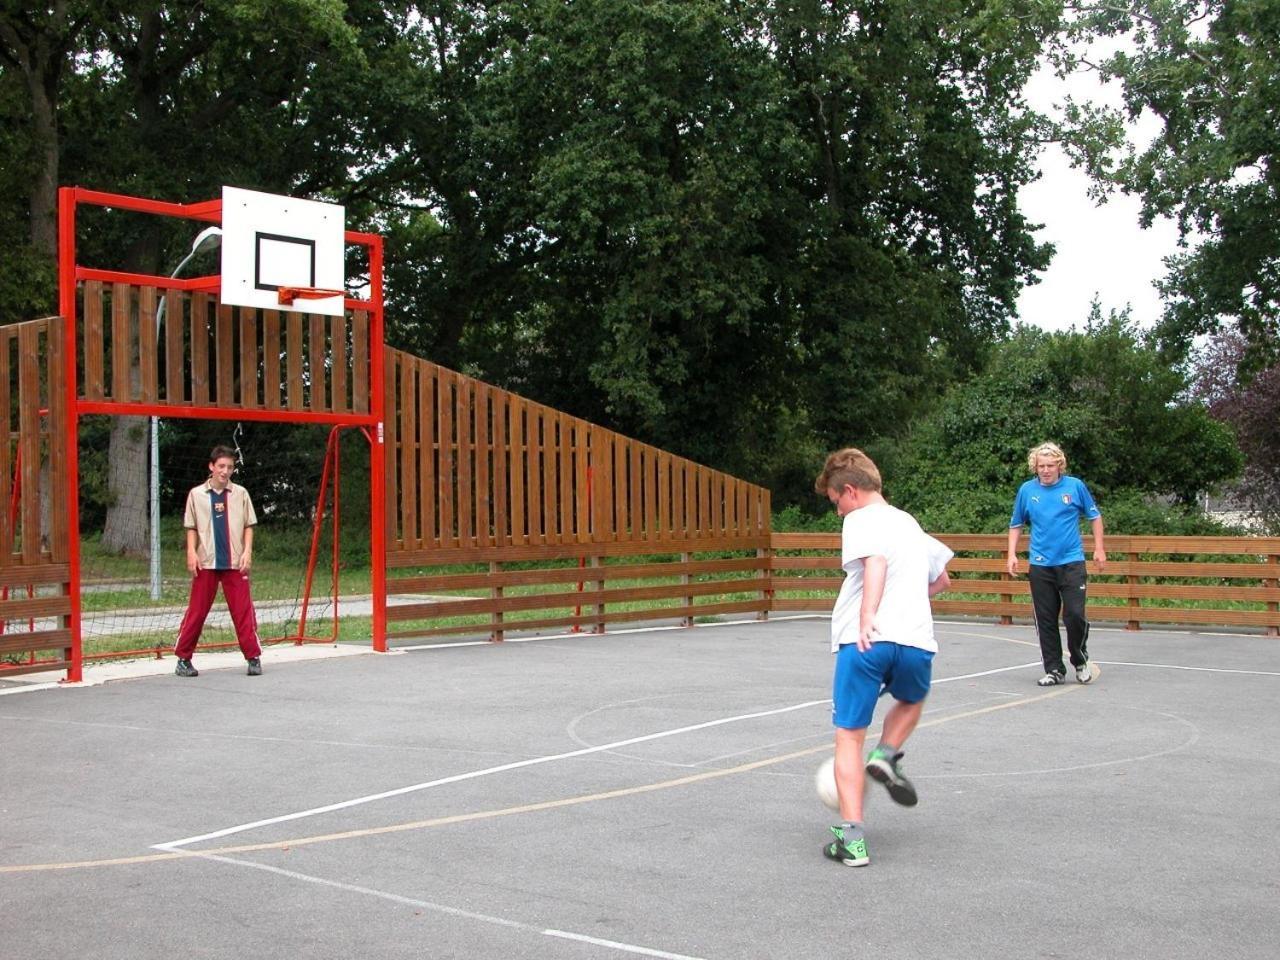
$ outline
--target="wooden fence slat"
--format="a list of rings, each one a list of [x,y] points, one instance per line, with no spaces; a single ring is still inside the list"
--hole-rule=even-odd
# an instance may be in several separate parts
[[[185,404],[189,396],[187,389],[185,372],[186,346],[186,297],[184,292],[177,289],[166,289],[161,299],[163,310],[160,333],[164,340],[165,364],[165,380],[163,398],[165,402],[174,405]]]
[[[454,545],[456,541],[454,526],[454,492],[455,488],[454,429],[455,400],[454,391],[454,374],[438,367],[438,421],[437,438],[439,454],[438,499],[437,504],[440,532],[440,542],[442,547]]]
[[[139,289],[138,312],[138,361],[140,381],[140,399],[147,403],[155,403],[159,400],[158,381],[158,360],[156,318],[156,287],[144,286]]]
[[[548,543],[572,543],[572,491],[573,477],[570,454],[562,452],[568,441],[562,435],[562,412],[544,406],[540,411],[543,424],[543,481],[544,527]]]
[[[475,494],[475,513],[474,522],[476,543],[483,545],[492,545],[495,541],[491,525],[491,458],[492,454],[489,389],[486,384],[476,381],[474,385],[474,434],[472,442],[474,460]]]
[[[474,519],[473,503],[475,492],[473,480],[472,445],[474,387],[475,381],[470,378],[458,376],[456,380],[456,401],[455,405],[457,454],[456,513],[457,534],[459,543],[474,547],[476,543],[473,527]]]
[[[259,409],[258,391],[261,378],[258,357],[258,326],[257,309],[241,306],[238,311],[240,348],[239,370],[240,384],[240,404],[247,409]]]
[[[543,466],[545,426],[544,409],[540,405],[527,404],[526,442],[528,455],[526,473],[528,544],[547,544],[547,521],[543,521],[546,499],[543,492],[544,481],[549,479]]]
[[[383,440],[385,461],[384,480],[385,502],[385,535],[388,553],[401,552],[407,549],[400,524],[399,493],[397,484],[398,470],[397,458],[400,454],[398,423],[400,412],[395,401],[397,395],[399,375],[409,356],[390,348],[384,348],[384,409]]]
[[[330,406],[327,395],[327,374],[326,369],[328,361],[327,338],[327,317],[319,314],[307,314],[310,335],[308,351],[308,369],[310,384],[310,402],[309,407],[312,412],[320,412],[329,410]]]
[[[510,426],[511,396],[507,391],[494,389],[493,394],[492,426],[493,432],[493,523],[494,543],[499,545],[510,543],[509,492],[509,482],[511,455]]]
[[[581,543],[589,542],[591,538],[591,527],[590,513],[595,501],[588,470],[589,425],[585,421],[566,417],[564,421],[568,423],[568,443],[574,482],[574,538]]]
[[[132,399],[130,384],[132,339],[131,334],[132,293],[134,288],[127,284],[115,282],[112,286],[111,332],[111,399],[117,402],[126,402]]]
[[[400,421],[399,427],[400,507],[402,536],[405,542],[423,544],[424,535],[419,526],[419,512],[417,503],[418,481],[417,477],[418,455],[418,445],[423,442],[419,436],[417,393],[418,381],[421,372],[418,364],[406,364],[400,371],[399,409]]]
[[[613,461],[613,472],[612,493],[614,504],[614,522],[612,540],[617,541],[626,537],[628,524],[627,475],[628,466],[626,440],[620,435],[610,432]]]
[[[640,464],[640,440],[627,440],[627,448],[631,455],[631,462],[627,469],[627,483],[631,496],[631,515],[628,523],[627,540],[638,540],[644,537],[644,471]]]
[[[544,480],[544,496],[547,506],[547,528],[548,542],[567,543],[574,542],[573,529],[574,514],[573,469],[569,434],[568,415],[561,411],[544,408],[544,422],[550,432],[550,446],[543,463],[554,463],[553,473]]]
[[[657,504],[658,476],[657,449],[646,445],[644,449],[644,486],[645,508],[645,538],[650,540],[657,539],[659,532],[659,526]]]
[[[287,407],[291,410],[304,410],[306,405],[303,374],[304,370],[303,314],[294,312],[285,313],[286,339],[287,391]]]
[[[425,546],[440,546],[440,539],[436,529],[436,492],[438,488],[437,443],[435,432],[438,428],[437,393],[437,366],[421,361],[414,363],[416,370],[418,393],[418,431],[419,435],[418,454],[418,490],[420,518],[419,523],[419,535]]]
[[[369,413],[368,393],[371,380],[369,342],[369,320],[368,313],[364,311],[357,311],[352,314],[352,347],[351,356],[352,408],[356,413]]]
[[[525,481],[527,470],[526,405],[522,398],[512,395],[509,410],[510,450],[510,507],[511,545],[526,545],[530,542],[526,506]]]
[[[658,535],[659,539],[670,539],[671,535],[670,499],[671,495],[671,459],[670,454],[663,450],[659,450],[656,457],[658,474],[657,489],[657,509]]]
[[[262,320],[263,341],[262,346],[262,372],[263,402],[265,409],[278,410],[282,408],[281,384],[280,311],[272,310],[264,310]]]
[[[40,488],[39,483],[40,457],[40,445],[39,412],[41,404],[39,353],[39,327],[32,323],[24,323],[19,326],[19,449],[22,460],[20,474],[20,503],[22,558],[24,564],[35,564],[41,560]],[[8,509],[9,504],[2,504],[3,509]]]
[[[195,293],[191,296],[190,326],[191,386],[190,400],[196,406],[208,406],[209,398],[209,298],[207,294]]]
[[[84,349],[83,396],[88,400],[99,401],[104,399],[105,388],[104,379],[104,333],[103,326],[105,285],[98,281],[86,281],[83,286],[83,333]]]
[[[216,381],[216,403],[221,406],[239,406],[239,400],[235,392],[235,355],[238,351],[235,344],[233,324],[233,307],[225,304],[219,304],[216,311],[214,374]]]
[[[346,314],[340,317],[331,317],[331,409],[336,413],[343,413],[352,409],[348,394],[348,359],[347,342],[348,326]]]

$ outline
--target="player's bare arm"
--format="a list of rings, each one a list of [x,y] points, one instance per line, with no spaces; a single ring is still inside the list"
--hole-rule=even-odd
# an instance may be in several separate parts
[[[874,555],[864,558],[863,589],[860,618],[860,626],[857,643],[860,650],[866,652],[874,642],[873,635],[876,631],[875,620],[884,591],[887,567],[887,559],[881,555]]]

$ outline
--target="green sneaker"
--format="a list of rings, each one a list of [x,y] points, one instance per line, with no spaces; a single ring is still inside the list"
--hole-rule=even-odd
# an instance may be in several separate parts
[[[885,785],[892,799],[899,804],[905,806],[913,806],[917,804],[918,798],[915,788],[902,773],[897,763],[903,756],[902,752],[894,754],[877,746],[868,758],[865,768],[867,775]]]
[[[838,861],[847,866],[855,867],[869,865],[869,858],[865,838],[861,837],[847,841],[844,836],[843,827],[833,825],[830,829],[835,838],[833,842],[826,844],[823,848],[824,857]]]

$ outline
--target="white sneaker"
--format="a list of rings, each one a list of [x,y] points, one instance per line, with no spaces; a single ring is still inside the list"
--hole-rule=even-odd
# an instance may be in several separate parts
[[[1092,664],[1087,661],[1076,669],[1076,678],[1079,683],[1086,684],[1090,682],[1093,678],[1093,673]]]

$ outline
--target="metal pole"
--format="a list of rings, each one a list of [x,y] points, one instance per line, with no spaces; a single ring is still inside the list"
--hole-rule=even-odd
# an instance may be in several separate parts
[[[149,498],[150,546],[149,552],[150,596],[152,600],[160,599],[162,590],[160,532],[158,416],[150,417]],[[172,272],[170,278],[176,278],[191,259],[212,240],[220,237],[220,230],[215,226],[201,231],[194,240],[190,251]],[[160,297],[156,315],[156,340],[157,346],[166,308],[167,297]]]

